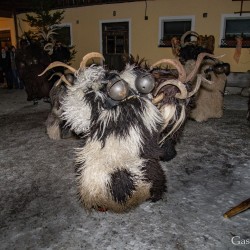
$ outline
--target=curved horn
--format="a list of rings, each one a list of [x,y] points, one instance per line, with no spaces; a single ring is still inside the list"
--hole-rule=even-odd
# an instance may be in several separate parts
[[[189,98],[195,94],[199,89],[201,85],[201,78],[202,80],[201,75],[198,75],[197,80],[195,87],[192,91],[188,93],[187,98]]]
[[[196,75],[198,71],[202,61],[204,58],[205,57],[207,56],[213,58],[219,58],[224,56],[225,55],[218,56],[212,55],[214,54],[206,53],[200,53],[197,58],[197,60],[195,64],[194,68],[187,77],[186,80],[186,82],[192,81],[195,76]]]
[[[87,54],[83,57],[83,58],[80,64],[80,68],[82,69],[86,68],[86,63],[87,63],[89,59],[94,58],[99,58],[103,61],[105,61],[105,60],[102,54],[97,52],[92,52]]]
[[[165,81],[158,86],[154,92],[154,94],[152,94],[157,97],[155,98],[153,99],[155,103],[155,101],[159,99],[155,99],[158,97],[157,96],[157,95],[161,88],[162,89],[164,86],[169,85],[173,85],[177,87],[180,91],[180,93],[178,93],[174,96],[176,97],[174,98],[183,99],[187,98],[187,90],[184,84],[181,82],[177,80],[171,79],[173,80],[169,80]],[[163,98],[160,100],[161,101]]]
[[[44,50],[50,50],[50,48],[48,49],[47,47],[52,47],[53,49],[53,43],[48,43],[44,46]]]
[[[59,61],[56,61],[52,63],[40,74],[37,76],[42,76],[44,74],[49,70],[56,67],[64,67],[68,69],[73,73],[77,72],[75,71],[77,70],[72,67],[64,63]]]
[[[61,72],[57,72],[53,74],[52,74],[50,78],[47,80],[51,80],[54,76],[59,76],[61,78],[63,74]]]
[[[48,43],[44,46],[44,50],[49,52],[47,53],[50,55],[54,54],[53,53],[53,43]]]
[[[164,96],[164,95],[162,92],[161,94],[152,99],[152,103],[155,105],[158,103],[163,100]]]
[[[201,85],[201,83],[202,81],[208,83],[208,84],[212,84],[215,82],[211,81],[210,81],[205,78],[201,75],[199,74],[197,77],[197,79],[195,87],[192,91],[188,93],[187,98],[189,98],[195,94],[199,89]]]
[[[192,34],[191,35],[198,37],[199,35],[199,34],[193,31],[188,31],[184,33],[181,38],[181,46],[183,47],[187,45],[187,44],[191,44],[188,42],[189,43],[185,43],[185,39],[188,35]]]
[[[56,84],[57,87],[60,83],[61,85],[61,82],[65,82],[68,86],[72,86],[72,84],[68,81],[64,75],[62,75]]]
[[[163,63],[169,64],[175,67],[177,70],[179,74],[178,78],[179,80],[180,81],[184,83],[186,79],[186,72],[183,66],[180,62],[179,60],[175,59],[162,59],[153,64],[150,68],[152,69],[157,66]]]

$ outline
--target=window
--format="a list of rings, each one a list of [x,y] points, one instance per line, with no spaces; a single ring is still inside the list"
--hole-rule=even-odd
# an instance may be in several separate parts
[[[249,16],[229,15],[223,15],[222,18],[221,28],[220,47],[225,47],[229,48],[232,47],[236,47],[236,40],[237,36],[242,38],[242,47],[249,48],[250,46],[250,14]]]
[[[72,33],[71,24],[59,24],[61,25],[56,25],[52,27],[57,29],[55,30],[56,34],[53,35],[54,39],[59,41],[63,44],[69,47],[73,45],[72,38]]]
[[[0,30],[0,46],[3,47],[7,45],[8,46],[12,45],[11,42],[11,34],[10,30]]]
[[[194,32],[194,16],[179,16],[181,17],[175,16],[177,17],[160,17],[159,22],[159,47],[171,47],[171,39],[175,36],[179,38],[180,39],[183,34],[188,31],[193,30]]]

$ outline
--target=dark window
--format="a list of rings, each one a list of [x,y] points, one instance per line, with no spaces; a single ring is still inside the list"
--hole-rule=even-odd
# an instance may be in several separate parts
[[[0,33],[0,46],[2,47],[6,46],[10,46],[12,45],[11,42],[11,35],[10,30],[1,30]]]
[[[191,30],[192,22],[191,20],[181,20],[179,21],[163,21],[162,26],[163,24],[163,32],[161,36],[160,45],[160,46],[165,47],[171,47],[171,39],[174,37],[182,38],[180,37],[186,32]]]
[[[226,21],[225,36],[226,40],[228,38],[233,38],[236,36],[241,36],[244,38],[250,38],[250,18],[248,19],[247,19],[229,20],[231,19],[227,20]]]
[[[223,38],[221,41],[221,47],[235,47],[236,45],[236,37],[242,37],[242,47],[249,48],[250,46],[250,18],[238,18],[236,19],[230,18],[226,19],[225,20],[225,27],[224,31]]]
[[[180,38],[186,31],[190,31],[191,29],[191,21],[176,21],[172,22],[164,22],[164,31],[163,38],[165,38],[169,40],[171,40],[172,37],[176,36]]]
[[[56,26],[56,31],[55,29],[56,34],[54,36],[55,40],[60,41],[63,45],[70,46],[72,45],[71,40],[71,27],[68,25],[64,25],[66,26]]]

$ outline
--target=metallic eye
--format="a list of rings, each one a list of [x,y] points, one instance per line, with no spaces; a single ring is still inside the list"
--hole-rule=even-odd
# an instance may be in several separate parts
[[[115,78],[111,79],[107,86],[107,90],[109,97],[113,99],[113,100],[120,101],[124,99],[128,96],[129,92],[129,86],[127,82],[118,77],[113,77]]]
[[[148,73],[143,73],[143,74],[138,75],[135,81],[135,85],[137,89],[140,93],[147,94],[151,92],[154,89],[155,85],[155,81],[152,75]]]
[[[230,68],[230,64],[228,63],[223,63],[224,71],[225,74],[228,75],[230,74],[231,69]]]
[[[222,63],[217,63],[219,64],[214,65],[214,73],[217,74],[223,74],[224,72],[224,67]]]
[[[71,74],[69,73],[65,75],[66,78],[69,83],[73,84],[74,80],[74,76]]]

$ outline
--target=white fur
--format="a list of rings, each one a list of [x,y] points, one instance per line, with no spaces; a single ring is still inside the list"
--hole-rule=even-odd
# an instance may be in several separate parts
[[[76,162],[82,165],[81,170],[81,174],[78,178],[78,182],[81,198],[86,208],[90,209],[93,207],[102,206],[110,208],[110,207],[117,212],[120,210],[122,211],[126,205],[115,203],[110,193],[108,186],[111,182],[110,178],[112,173],[118,170],[126,169],[134,176],[133,179],[137,187],[135,191],[135,197],[130,197],[131,200],[138,199],[136,192],[141,192],[142,186],[146,194],[143,198],[144,200],[149,198],[149,190],[152,184],[143,181],[143,173],[139,167],[139,166],[143,166],[145,160],[139,157],[139,150],[141,146],[141,142],[140,131],[138,131],[134,128],[131,128],[128,137],[124,139],[115,137],[114,135],[109,136],[106,141],[105,147],[102,147],[101,142],[96,140],[87,142],[86,146],[82,149],[78,149]],[[142,197],[139,199],[141,203]],[[138,201],[130,201],[133,203]]]
[[[84,95],[84,94],[81,89],[78,89],[74,91],[68,91],[67,95],[64,99],[62,104],[63,108],[62,119],[67,120],[66,125],[69,125],[73,131],[77,134],[79,134],[87,131],[90,125],[90,122],[91,108],[87,103],[83,101]]]
[[[66,125],[69,125],[74,132],[78,134],[85,132],[89,129],[90,123],[91,107],[84,101],[85,91],[94,87],[94,89],[98,90],[98,86],[102,86],[100,81],[103,77],[105,73],[104,69],[100,66],[95,66],[93,65],[88,68],[84,70],[79,70],[76,74],[76,80],[73,86],[69,86],[68,89],[67,94],[64,98],[62,103],[63,107],[62,119],[67,121]]]
[[[47,133],[50,139],[56,140],[60,140],[61,138],[61,133],[60,129],[59,124],[57,121],[56,123],[50,126],[48,126],[46,127]]]
[[[185,120],[186,119],[186,115],[185,108],[184,104],[181,104],[181,112],[179,118],[178,117],[178,121],[176,116],[174,116],[173,120],[167,124],[164,125],[173,124],[174,124],[174,125],[170,131],[163,137],[159,143],[160,144],[164,143],[165,139],[167,138],[176,132],[181,126]],[[171,119],[171,117],[168,117],[168,119]],[[167,107],[166,108],[167,110]]]
[[[191,110],[190,117],[196,121],[199,122],[204,122],[211,118],[221,118],[223,115],[223,105],[224,99],[223,94],[227,78],[225,74],[221,74],[215,75],[214,72],[210,72],[212,84],[208,84],[204,79],[200,88],[196,95],[196,106],[195,108]],[[204,75],[204,72],[207,67],[215,65],[215,62],[211,60],[206,60],[203,67],[201,69],[201,74]]]
[[[126,81],[133,90],[137,91],[136,86],[135,88],[135,83],[136,75],[134,69],[135,67],[136,66],[127,64],[125,69],[122,73],[121,71],[120,77]]]
[[[163,105],[160,110],[161,113],[163,117],[164,122],[163,126],[161,130],[164,130],[170,123],[170,121],[172,121],[176,119],[172,119],[175,117],[176,107],[175,105],[170,105],[170,104],[168,105]]]
[[[163,124],[163,118],[161,114],[157,108],[158,107],[153,106],[151,101],[146,99],[146,105],[142,115],[143,121],[143,123],[147,128],[150,132],[151,133],[152,133],[154,129],[155,132],[158,128],[156,127],[156,123],[160,123]]]

